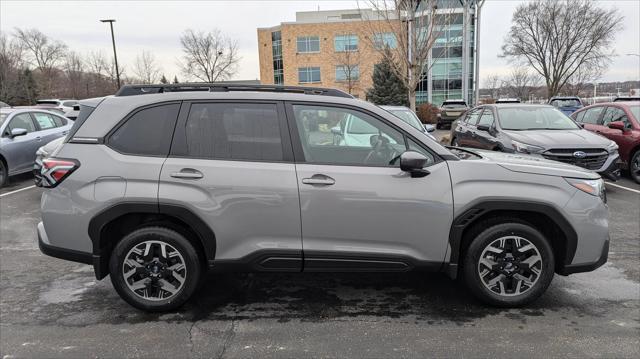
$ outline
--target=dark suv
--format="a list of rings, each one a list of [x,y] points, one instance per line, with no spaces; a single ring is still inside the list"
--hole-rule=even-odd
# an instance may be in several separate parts
[[[510,104],[491,104],[477,107],[469,111],[463,119],[459,120],[456,128],[452,134],[451,144],[455,146],[469,147],[506,152],[516,152],[544,157],[544,158],[571,164],[597,172],[613,181],[621,177],[617,162],[619,158],[618,145],[614,142],[584,129],[557,109],[548,105]]]

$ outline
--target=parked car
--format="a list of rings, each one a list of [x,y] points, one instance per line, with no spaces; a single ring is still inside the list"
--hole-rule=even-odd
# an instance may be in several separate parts
[[[50,111],[31,109],[1,108],[0,113],[0,186],[5,185],[10,176],[26,172],[32,171],[36,152],[40,146],[66,134],[72,128],[69,120]]]
[[[0,108],[11,107],[11,106],[4,102],[0,101]]]
[[[73,99],[42,99],[36,101],[36,105],[51,105],[55,108],[63,112],[71,111],[75,105],[79,102]]]
[[[615,102],[625,102],[636,101],[640,101],[640,96],[618,96],[612,101]]]
[[[421,131],[436,142],[438,140],[430,133],[435,131],[435,127],[430,124],[422,124],[420,120],[416,114],[409,108],[404,106],[379,106],[382,108],[393,114],[402,120],[406,123],[412,126]]]
[[[518,98],[500,98],[495,101],[495,104],[512,103],[521,103],[521,100]]]
[[[584,105],[579,97],[575,96],[556,96],[549,99],[549,104],[557,108],[566,115],[570,115],[576,111],[584,107]]]
[[[72,110],[68,111],[64,113],[64,116],[73,121],[75,121],[79,114],[80,110],[80,106],[81,105],[77,104],[72,107]]]
[[[640,183],[640,101],[634,102],[623,102],[601,103],[587,107],[573,114],[572,118],[586,129],[605,137],[615,142],[619,147],[618,151],[620,155],[621,165],[623,169],[628,170],[631,178],[638,183]]]
[[[64,111],[51,104],[37,104],[39,105],[25,106],[16,106],[11,108],[17,109],[21,109],[40,110],[47,111],[55,113],[59,115],[64,115]]]
[[[618,145],[614,142],[585,130],[557,109],[548,105],[514,104],[494,104],[480,106],[469,111],[464,120],[459,122],[455,132],[452,137],[452,145],[506,152],[517,152],[539,156],[592,170],[611,180],[617,180],[621,174],[617,162],[619,158]]]
[[[440,129],[447,125],[451,126],[452,122],[459,118],[463,114],[467,111],[468,107],[465,101],[461,99],[457,100],[452,99],[448,100],[445,100],[440,107],[440,111],[437,116],[437,121],[436,128]]]
[[[57,148],[61,146],[64,141],[65,137],[60,137],[52,141],[39,148],[36,152],[35,162],[33,166],[34,181],[36,186],[41,187],[43,186],[42,181],[42,173],[41,175],[43,160],[51,156]]]
[[[528,156],[445,148],[389,112],[338,90],[300,87],[199,84],[185,88],[180,85],[127,85],[114,96],[80,102],[92,110],[85,121],[78,118],[71,133],[55,154],[43,161],[42,221],[37,226],[39,245],[44,254],[93,265],[97,280],[109,275],[116,290],[127,303],[148,311],[175,310],[192,296],[207,269],[215,271],[357,272],[443,271],[453,278],[462,277],[472,293],[489,304],[508,307],[524,305],[538,298],[548,287],[555,273],[568,274],[593,270],[606,262],[609,242],[608,215],[602,179],[593,172],[575,166]],[[322,121],[318,131],[332,133],[324,124],[353,117],[375,129],[367,144],[334,143],[304,126],[303,117],[314,111]]]

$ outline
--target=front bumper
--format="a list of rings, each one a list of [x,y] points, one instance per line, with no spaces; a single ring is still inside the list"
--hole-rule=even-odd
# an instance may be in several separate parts
[[[572,264],[563,266],[557,273],[566,276],[571,274],[585,272],[589,272],[594,270],[600,267],[606,263],[608,259],[609,246],[610,240],[608,239],[604,242],[599,259],[592,263]]]
[[[606,162],[604,167],[608,165],[604,170],[598,172],[600,175],[612,181],[616,181],[621,178],[621,174],[620,165],[618,161],[619,156],[618,158],[617,156],[614,160],[608,161]]]
[[[50,244],[50,243],[42,222],[37,224],[38,241],[39,247],[42,253],[49,256],[70,261],[88,264],[93,264],[93,257],[91,253],[80,252],[80,251],[54,246]]]

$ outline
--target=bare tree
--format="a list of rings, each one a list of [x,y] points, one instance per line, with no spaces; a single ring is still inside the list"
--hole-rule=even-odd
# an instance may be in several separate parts
[[[100,51],[92,51],[87,54],[85,58],[85,62],[87,66],[87,70],[92,73],[99,75],[105,75],[109,66],[105,56],[104,52]]]
[[[237,70],[237,65],[240,59],[237,47],[237,42],[222,34],[219,30],[215,29],[209,32],[197,32],[189,29],[184,32],[180,38],[183,54],[182,59],[179,63],[182,69],[183,74],[191,78],[195,78],[201,81],[210,82],[214,82],[227,79],[233,76]]]
[[[116,71],[115,60],[112,59],[108,64],[108,66],[106,69],[106,74],[109,79],[112,83],[115,89],[118,90],[118,75],[121,80],[122,85],[127,82],[132,82],[125,79],[125,66],[119,63],[118,70],[118,74],[117,76]]]
[[[528,64],[545,79],[548,98],[556,95],[576,73],[582,67],[596,66],[600,68],[606,68],[611,60],[613,53],[610,49],[614,42],[616,33],[622,28],[622,17],[616,9],[603,9],[596,7],[594,0],[578,0],[552,1],[536,0],[519,6],[513,15],[511,29],[505,38],[502,50],[505,57]]]
[[[333,59],[336,64],[336,77],[340,76],[340,79],[336,78],[336,81],[342,83],[345,87],[348,93],[350,94],[359,89],[360,71],[360,51],[357,49],[343,49],[346,51],[337,51],[333,53]]]
[[[133,72],[139,79],[143,84],[151,84],[157,82],[160,76],[161,69],[160,69],[155,60],[155,56],[150,51],[144,51],[136,57]]]
[[[578,69],[561,90],[564,93],[568,95],[581,96],[588,95],[586,92],[588,88],[593,89],[593,83],[602,77],[603,72],[603,68],[596,66],[583,66]]]
[[[429,61],[429,55],[438,37],[442,36],[442,29],[444,25],[449,23],[453,14],[453,9],[438,9],[437,0],[370,0],[369,4],[373,11],[364,15],[370,14],[370,18],[366,19],[369,26],[370,35],[368,39],[372,47],[383,53],[384,47],[378,46],[376,42],[380,35],[390,32],[394,34],[397,45],[391,49],[392,62],[392,70],[407,88],[408,96],[411,109],[415,111],[416,99],[416,89],[419,83],[424,80],[432,65]]]
[[[81,91],[84,84],[83,80],[85,76],[84,75],[84,64],[79,54],[73,51],[69,51],[66,56],[63,66],[64,72],[66,76],[68,83],[68,87],[71,94],[73,98],[80,98]]]
[[[23,50],[16,41],[8,39],[6,33],[0,32],[0,99],[12,104],[19,95],[18,90],[18,80],[20,76],[20,71],[23,67]]]
[[[532,73],[525,67],[514,67],[502,83],[502,87],[508,92],[510,97],[515,97],[524,100],[528,99],[529,95],[537,88],[539,81],[539,75]]]
[[[52,82],[56,72],[56,67],[64,58],[67,47],[63,42],[53,40],[43,33],[36,29],[23,29],[15,28],[15,36],[28,55],[27,60],[38,69],[43,77],[43,89],[46,94],[50,92]]]
[[[485,77],[483,83],[484,84],[484,88],[489,90],[492,99],[497,99],[499,96],[503,81],[498,74],[490,74],[486,76]]]

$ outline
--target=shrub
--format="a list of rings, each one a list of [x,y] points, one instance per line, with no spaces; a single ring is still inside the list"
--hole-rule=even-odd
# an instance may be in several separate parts
[[[428,103],[424,103],[419,105],[418,105],[416,109],[416,113],[421,122],[427,124],[437,124],[437,115],[439,111],[438,107],[432,104]]]

